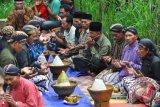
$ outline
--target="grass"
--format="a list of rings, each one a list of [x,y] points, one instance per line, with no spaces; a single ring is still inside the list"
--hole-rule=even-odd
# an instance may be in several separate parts
[[[130,26],[134,26],[138,29],[139,35],[141,38],[146,37],[151,39],[154,41],[158,44],[160,43],[160,20],[159,16],[160,8],[159,9],[160,1],[158,0],[130,0],[130,2],[129,3],[125,3],[125,0],[119,0],[121,2],[117,2],[118,0],[77,0],[76,3],[77,6],[83,11],[90,13],[92,13],[93,19],[94,21],[98,20],[102,22],[103,24],[103,28],[104,32],[109,32],[109,28],[112,24],[116,23],[120,23],[124,25],[126,27]],[[109,35],[108,37],[111,39],[111,38]]]
[[[109,32],[109,28],[112,24],[116,23],[120,23],[124,25],[125,27],[130,26],[134,26],[138,29],[139,35],[142,38],[146,37],[151,39],[157,44],[159,44],[160,42],[160,9],[159,4],[160,6],[160,0],[128,0],[131,2],[127,3],[124,1],[126,0],[75,0],[75,5],[82,11],[86,12],[91,13],[93,17],[93,21],[101,21],[103,24],[103,31],[105,32]],[[1,10],[0,18],[6,18],[11,10],[13,9],[13,1],[10,3],[5,2],[5,4],[4,5],[0,4],[0,12]],[[33,2],[33,0],[25,0],[25,4],[28,6],[30,6]],[[112,39],[112,38],[109,34],[107,38]],[[11,0],[7,0],[9,1]]]

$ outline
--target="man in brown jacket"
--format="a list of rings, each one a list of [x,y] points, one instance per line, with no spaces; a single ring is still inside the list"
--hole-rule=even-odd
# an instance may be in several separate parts
[[[7,25],[11,25],[12,26],[17,30],[21,30],[24,25],[28,23],[29,20],[33,19],[34,15],[34,14],[31,8],[27,7],[24,6],[24,4],[23,0],[15,0],[14,6],[15,6],[14,10],[11,12],[7,19]]]

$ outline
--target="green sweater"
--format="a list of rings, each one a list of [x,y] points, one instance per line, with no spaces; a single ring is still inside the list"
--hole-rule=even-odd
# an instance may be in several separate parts
[[[15,57],[14,56],[8,48],[3,49],[0,53],[0,66],[3,67],[6,65],[11,64],[13,64],[17,66],[17,62]]]

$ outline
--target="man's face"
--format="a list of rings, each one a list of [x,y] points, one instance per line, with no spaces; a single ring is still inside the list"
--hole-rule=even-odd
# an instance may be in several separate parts
[[[10,86],[13,87],[15,87],[17,84],[19,80],[20,76],[14,76],[6,75],[5,78],[5,83]]]
[[[67,13],[64,8],[60,8],[60,17],[62,17],[62,18],[68,15],[67,14]]]
[[[137,39],[138,38],[137,35],[135,35],[132,33],[128,31],[125,33],[125,42],[126,40],[127,44],[131,44],[135,42]]]
[[[82,19],[82,28],[84,29],[88,29],[90,25],[91,21],[92,20]]]
[[[14,44],[14,49],[16,52],[20,52],[24,46],[26,42],[25,40],[22,41],[14,42],[13,46]]]
[[[91,39],[95,40],[95,41],[99,40],[100,34],[99,32],[91,31],[90,30],[90,35]]]
[[[31,42],[33,43],[34,42],[37,40],[38,40],[38,34],[36,30],[32,32],[31,35],[29,35],[27,39]]]
[[[113,38],[116,42],[123,40],[124,40],[124,36],[122,32],[111,32],[111,34]]]
[[[17,1],[19,2],[15,2],[15,6],[16,10],[23,10],[23,5],[24,7],[23,1]]]
[[[141,46],[138,46],[138,55],[142,58],[143,58],[148,55],[149,51],[149,49],[145,47]]]
[[[35,4],[38,5],[39,5],[44,1],[42,0],[35,0]]]
[[[81,19],[77,18],[73,18],[73,23],[77,28],[81,28],[82,24]]]
[[[66,30],[70,28],[70,24],[66,22],[66,18],[63,18],[61,22],[61,26]]]

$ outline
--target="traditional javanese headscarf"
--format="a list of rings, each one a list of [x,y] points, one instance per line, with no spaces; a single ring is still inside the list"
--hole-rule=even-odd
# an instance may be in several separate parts
[[[1,31],[3,38],[7,39],[6,40],[6,41],[9,40],[14,33],[15,31],[14,27],[10,26],[7,26],[3,27]]]
[[[115,32],[119,32],[117,33],[122,32],[124,31],[123,25],[118,23],[111,25],[110,30],[110,31]]]
[[[26,39],[28,36],[25,32],[21,31],[16,31],[13,35],[8,41],[9,42],[15,42],[18,41],[16,42],[21,41],[26,40]]]
[[[20,73],[20,69],[14,65],[13,64],[10,64],[6,65],[3,69],[6,75],[15,76],[19,75]]]
[[[155,55],[157,55],[155,45],[151,40],[147,38],[144,38],[139,41],[139,46],[141,46],[145,48],[148,48],[150,52],[151,52]]]

